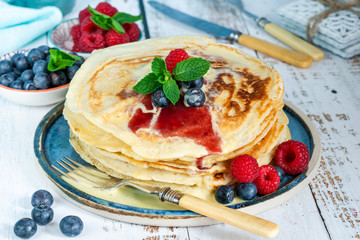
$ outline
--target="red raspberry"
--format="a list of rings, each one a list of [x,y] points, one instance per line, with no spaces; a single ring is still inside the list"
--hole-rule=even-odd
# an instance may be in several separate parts
[[[89,52],[89,53],[96,49],[104,48],[106,46],[104,36],[99,33],[85,33],[87,32],[83,33],[80,39],[79,44],[81,48],[82,52]]]
[[[70,33],[73,39],[74,43],[79,41],[79,40],[81,36],[81,28],[80,24],[76,25],[75,25],[71,28]]]
[[[279,187],[280,183],[280,178],[276,170],[273,166],[269,165],[264,165],[260,167],[260,169],[259,174],[255,180],[254,183],[256,185],[258,193],[261,195],[265,195],[273,192]]]
[[[117,13],[118,11],[117,9],[110,4],[106,2],[102,2],[100,3],[99,3],[95,9],[97,11],[101,13],[111,17]]]
[[[242,183],[248,183],[253,182],[258,175],[259,173],[259,166],[257,160],[251,156],[244,154],[246,155],[241,155],[235,158],[232,162],[230,168],[231,174],[235,180],[236,180]]]
[[[174,51],[173,49],[165,59],[166,67],[167,65],[167,70],[172,73],[177,63],[178,63],[189,58],[189,56],[186,52],[185,50],[181,49],[175,49]]]
[[[119,44],[128,43],[129,41],[129,37],[126,33],[122,34],[116,32],[113,28],[106,33],[105,38],[107,46],[111,46]]]
[[[132,24],[126,23],[123,26],[123,27],[128,35],[131,43],[132,42],[139,40],[141,33],[140,35],[140,30],[137,24],[135,23],[130,23]]]
[[[281,143],[278,147],[275,154],[275,164],[283,169],[286,174],[293,175],[297,174],[303,171],[307,168],[309,162],[310,156],[309,151],[307,147],[304,143],[294,140],[288,140],[288,141]]]
[[[75,43],[72,48],[71,51],[74,52],[81,52],[82,51],[80,46],[79,43]]]
[[[83,9],[83,10],[79,12],[79,20],[80,24],[82,23],[84,19],[90,16],[91,16],[91,14],[87,8]]]
[[[81,32],[84,33],[84,32],[91,33],[99,33],[103,35],[104,35],[106,31],[97,26],[91,19],[90,17],[86,17],[81,24]]]

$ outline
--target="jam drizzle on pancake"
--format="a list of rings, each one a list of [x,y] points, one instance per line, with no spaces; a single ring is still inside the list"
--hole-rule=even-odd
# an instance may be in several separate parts
[[[170,105],[162,109],[154,126],[154,129],[159,131],[164,137],[185,137],[193,139],[196,143],[205,147],[211,153],[221,153],[221,148],[220,144],[221,140],[220,137],[214,132],[212,125],[211,116],[208,108],[204,106],[200,107],[187,107],[184,105],[182,99],[175,105]],[[149,128],[153,115],[153,113],[143,113],[141,109],[137,109],[135,113],[129,122],[128,126],[134,133],[141,128]],[[148,110],[152,110],[151,99],[151,95],[147,95],[141,100]]]

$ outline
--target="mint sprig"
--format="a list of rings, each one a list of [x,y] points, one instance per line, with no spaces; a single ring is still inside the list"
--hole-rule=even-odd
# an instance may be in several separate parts
[[[133,23],[137,21],[142,19],[142,15],[134,16],[126,13],[120,12],[116,13],[113,17],[108,16],[97,11],[89,6],[88,5],[88,9],[92,16],[90,18],[97,26],[105,30],[108,30],[113,29],[119,33],[124,35],[125,31],[124,28],[121,26],[125,23]]]
[[[50,71],[56,71],[61,69],[65,69],[66,67],[71,66],[77,61],[81,61],[82,59],[78,56],[70,54],[67,53],[60,50],[55,49],[51,49],[49,50],[50,54],[50,60],[48,64],[47,69]]]
[[[134,91],[135,91],[141,94],[149,94],[159,88],[162,87],[164,93],[167,99],[168,99],[175,105],[180,97],[180,91],[178,86],[175,80],[182,81],[191,81],[201,77],[205,75],[208,71],[210,67],[210,63],[206,60],[201,58],[190,58],[182,61],[177,64],[174,69],[172,74],[167,70],[165,61],[163,59],[155,57],[152,62],[151,66],[152,72],[147,75],[142,79],[133,87]]]

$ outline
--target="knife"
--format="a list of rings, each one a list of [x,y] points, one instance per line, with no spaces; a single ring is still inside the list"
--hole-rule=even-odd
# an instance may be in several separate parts
[[[312,58],[305,54],[281,47],[263,40],[242,33],[228,28],[223,27],[219,25],[197,18],[174,9],[162,4],[155,1],[149,1],[148,3],[155,9],[172,18],[181,22],[219,37],[238,41],[238,43],[268,55],[272,57],[290,64],[301,68],[305,68],[309,67],[312,63]]]
[[[238,8],[249,17],[255,21],[259,27],[263,28],[267,32],[279,40],[283,42],[292,48],[298,51],[308,55],[315,61],[320,61],[324,56],[324,52],[307,42],[298,37],[281,27],[271,22],[265,17],[259,17],[248,11],[243,7],[242,0],[224,0],[234,6]]]

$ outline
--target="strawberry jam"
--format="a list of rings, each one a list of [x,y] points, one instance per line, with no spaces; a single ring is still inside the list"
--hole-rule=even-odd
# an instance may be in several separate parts
[[[208,109],[204,106],[200,107],[185,107],[181,98],[176,105],[169,104],[171,105],[161,109],[161,112],[154,126],[154,129],[159,131],[164,137],[185,137],[193,139],[196,143],[205,147],[211,153],[217,153],[221,152],[220,141],[220,137],[213,131],[211,117]],[[129,123],[129,127],[134,133],[140,128],[148,128],[150,124],[153,114],[149,113],[143,113],[140,108],[131,119]],[[149,94],[141,101],[148,107],[148,102],[149,100],[151,105],[151,97],[148,98]]]
[[[148,128],[150,127],[150,123],[153,116],[153,113],[143,113],[142,109],[137,109],[137,110],[134,115],[130,120],[128,124],[128,127],[134,132],[141,128]],[[152,110],[153,108],[151,100],[151,95],[145,95],[141,102],[144,104],[147,110]]]

